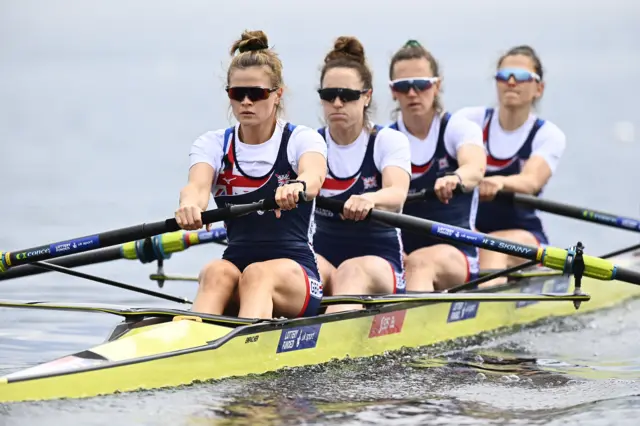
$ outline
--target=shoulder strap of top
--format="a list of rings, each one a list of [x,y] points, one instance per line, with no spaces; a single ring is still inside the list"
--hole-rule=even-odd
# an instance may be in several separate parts
[[[446,112],[442,117],[441,119],[439,132],[438,137],[438,143],[444,142],[444,137],[447,126],[452,115],[448,112]]]
[[[487,108],[485,111],[485,115],[484,119],[485,123],[491,120],[492,117],[494,113],[494,108]]]
[[[377,137],[380,131],[383,127],[379,125],[374,125],[372,129],[371,130],[365,154],[365,157],[369,156],[373,159],[373,155],[375,143]]]
[[[524,144],[526,146],[530,146],[540,128],[544,125],[545,121],[545,120],[538,118],[537,118],[532,127],[530,131]]]
[[[226,129],[224,135],[223,148],[223,152],[221,168],[225,169],[231,166],[228,153],[228,146],[235,133],[235,126]]]

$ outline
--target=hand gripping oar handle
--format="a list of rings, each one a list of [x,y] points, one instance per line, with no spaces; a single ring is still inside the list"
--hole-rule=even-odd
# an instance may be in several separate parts
[[[4,253],[0,252],[0,273],[6,271],[11,267],[68,255],[126,243],[130,241],[152,237],[161,234],[176,231],[180,229],[174,217],[163,221],[143,224],[76,238],[26,249]],[[275,198],[248,204],[232,205],[203,212],[201,217],[204,225],[233,218],[254,212],[273,210],[278,207]],[[300,192],[300,200],[306,201],[305,193]]]
[[[430,200],[436,199],[437,197],[433,188],[429,188],[413,193],[409,193],[406,199],[405,203],[409,203],[414,202]],[[465,193],[459,183],[453,191],[453,195],[460,195]]]

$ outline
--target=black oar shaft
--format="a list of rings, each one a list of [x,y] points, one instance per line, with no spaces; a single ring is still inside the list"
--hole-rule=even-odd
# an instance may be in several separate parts
[[[535,209],[563,216],[585,221],[636,232],[640,232],[640,221],[635,219],[575,206],[543,199],[533,196],[524,194],[504,193],[499,193],[496,197],[496,201],[509,202]]]
[[[179,230],[176,220],[172,218],[157,222],[133,226],[54,243],[11,252],[0,253],[0,272],[12,267],[76,253],[94,250],[104,247],[108,247],[161,234]],[[278,207],[273,198],[249,204],[229,206],[202,212],[202,224],[208,224],[262,210],[272,210]]]
[[[172,233],[167,233],[157,236],[120,245],[53,259],[47,263],[72,268],[101,263],[121,259],[137,260],[144,264],[159,260],[169,259],[173,253],[185,250],[192,246],[213,243],[219,243],[227,237],[225,228],[215,228],[209,231],[204,230]],[[49,272],[45,270],[28,264],[19,266],[0,274],[0,281]]]
[[[467,229],[402,214],[373,209],[370,213],[369,218],[378,222],[407,231],[438,238],[445,241],[453,241],[533,261],[539,262],[545,266],[568,273],[573,273],[574,261],[577,252],[551,247],[540,248],[517,243],[497,238]],[[580,262],[584,264],[584,270],[579,274],[601,280],[612,280],[616,279],[631,283],[640,285],[640,272],[626,269],[618,266],[604,259],[580,254]],[[345,202],[318,197],[317,206],[341,213]],[[581,267],[576,262],[575,267]]]
[[[123,258],[121,247],[109,247],[103,249],[54,259],[48,263],[67,268],[72,268],[112,261]],[[12,268],[5,272],[0,274],[0,281],[40,274],[48,272],[48,269],[29,264]]]

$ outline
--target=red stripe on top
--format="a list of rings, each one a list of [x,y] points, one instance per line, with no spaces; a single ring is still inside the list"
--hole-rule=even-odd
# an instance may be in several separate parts
[[[411,164],[411,168],[412,174],[423,174],[429,171],[429,170],[432,166],[434,162],[433,159],[432,160],[425,164],[420,166],[419,165]]]
[[[512,164],[513,162],[517,160],[517,158],[515,155],[514,157],[502,160],[494,158],[490,154],[488,155],[487,156],[487,165],[500,168],[504,168]]]
[[[490,120],[486,120],[483,130],[483,140],[487,153],[486,161],[488,166],[491,166],[499,168],[504,168],[512,164],[517,158],[517,155],[507,159],[499,159],[495,158],[490,154],[488,146],[488,140],[489,132]]]
[[[340,180],[332,179],[331,177],[327,176],[323,184],[322,189],[331,190],[337,190],[344,191],[348,189],[356,183],[358,176],[351,178],[352,179]]]

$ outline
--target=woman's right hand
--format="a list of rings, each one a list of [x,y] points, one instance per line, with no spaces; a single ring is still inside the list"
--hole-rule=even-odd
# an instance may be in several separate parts
[[[190,204],[186,204],[181,206],[176,210],[175,214],[175,218],[177,223],[180,228],[187,230],[196,230],[201,229],[203,225],[201,216],[202,212],[201,208],[199,206]]]

